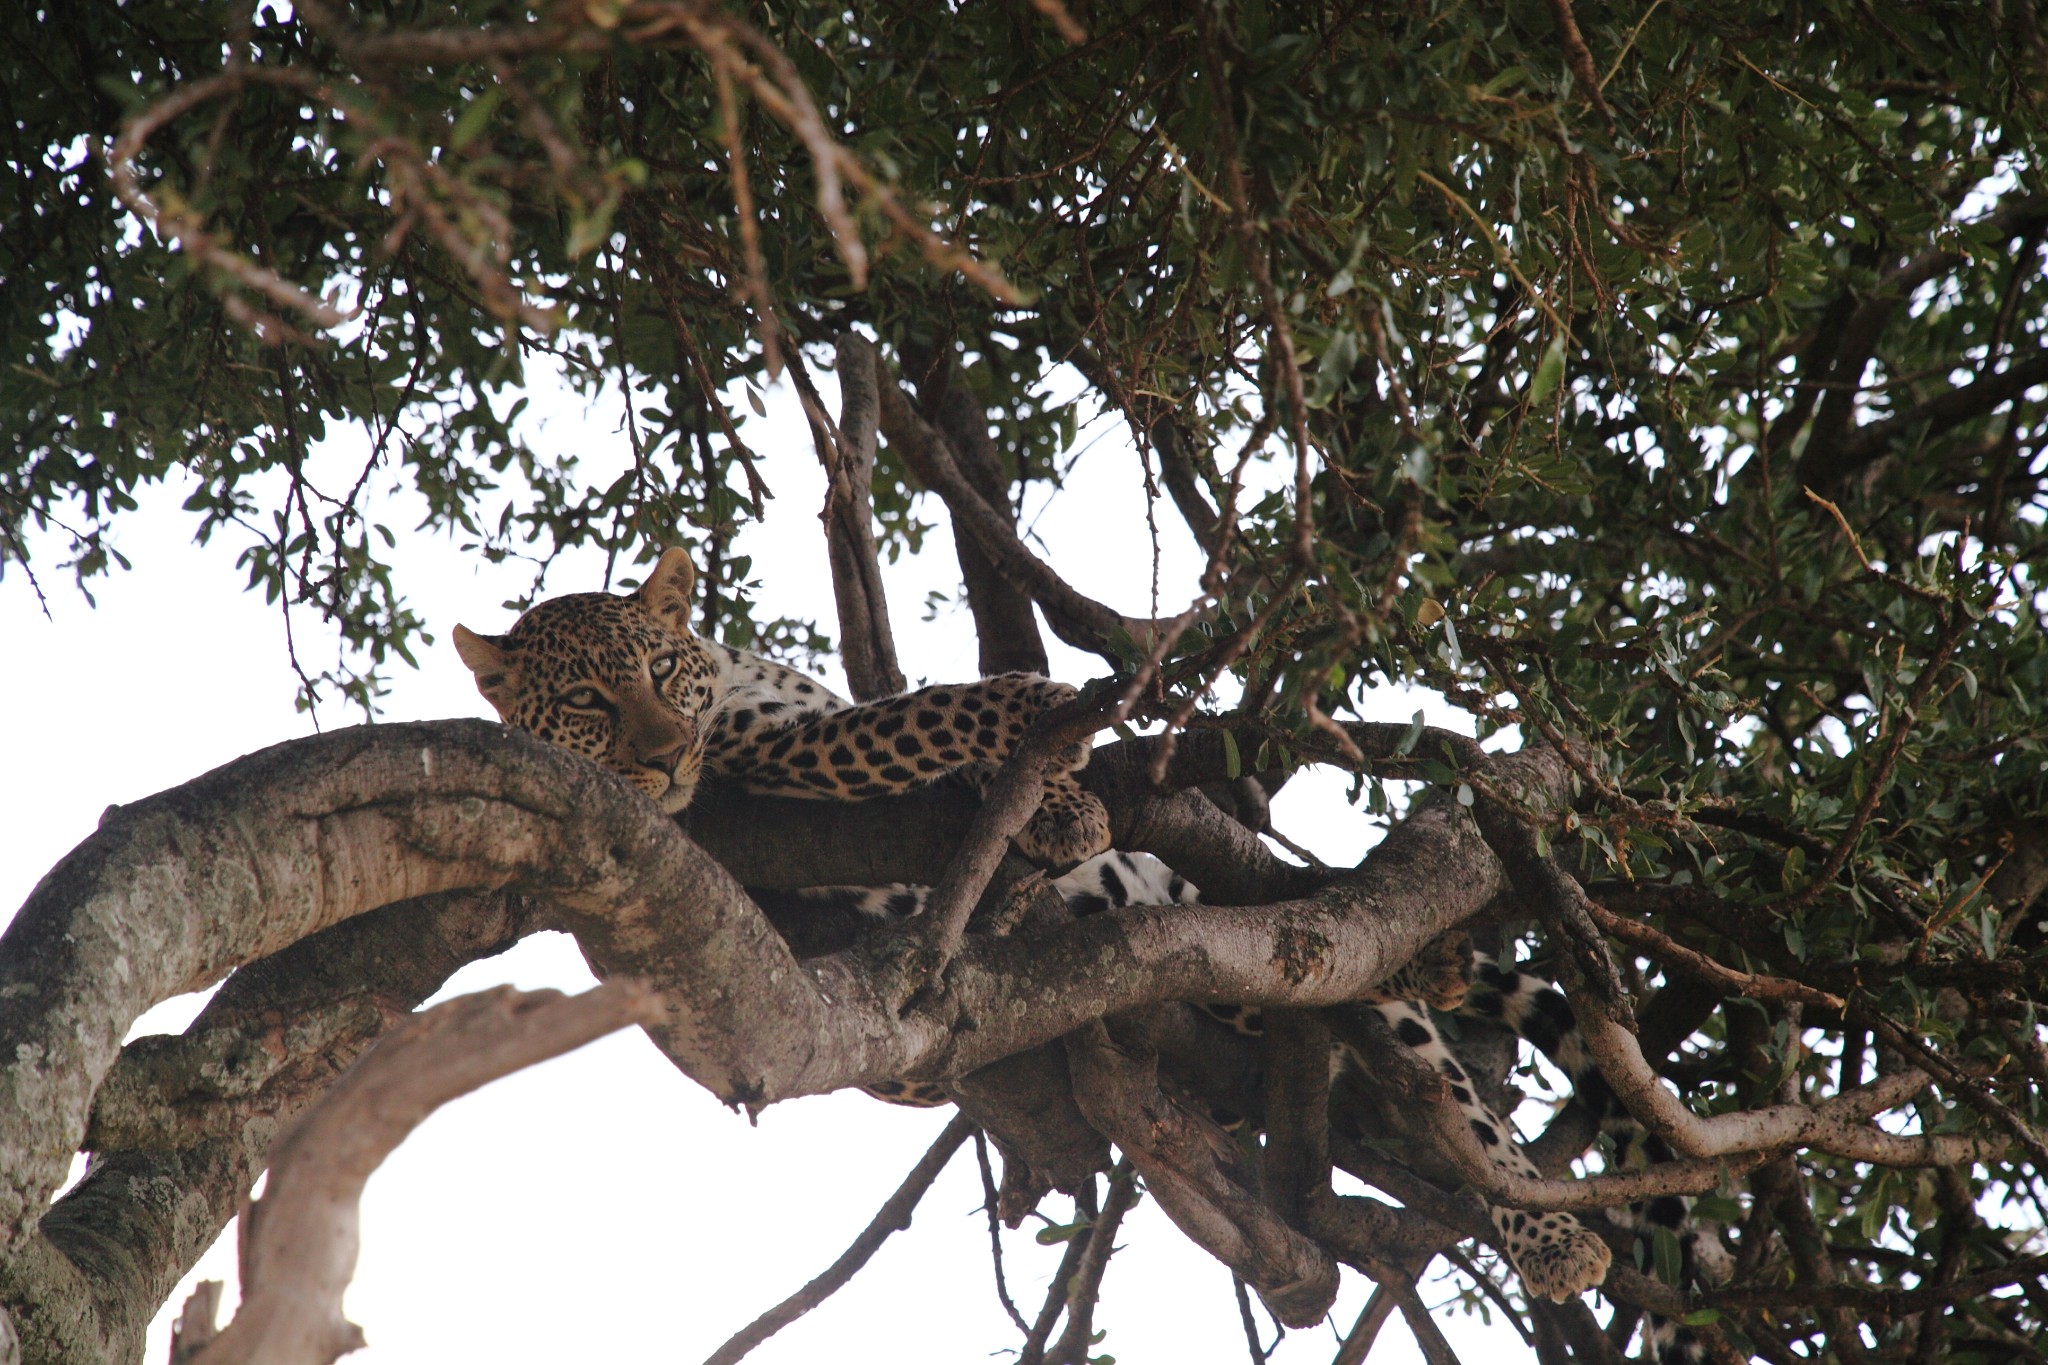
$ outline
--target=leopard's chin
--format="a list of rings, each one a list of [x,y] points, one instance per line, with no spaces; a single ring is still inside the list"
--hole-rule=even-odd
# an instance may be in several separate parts
[[[697,777],[693,775],[687,778],[672,778],[667,789],[656,799],[663,811],[671,815],[679,813],[688,807],[692,800],[698,784]]]

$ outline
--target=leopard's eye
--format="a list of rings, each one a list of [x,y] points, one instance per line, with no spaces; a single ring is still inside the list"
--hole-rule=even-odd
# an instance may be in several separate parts
[[[668,679],[676,670],[679,664],[679,656],[672,654],[665,654],[654,659],[649,666],[651,675],[656,682]]]
[[[604,698],[594,687],[583,686],[563,694],[559,700],[565,705],[577,709],[601,709],[604,705]]]

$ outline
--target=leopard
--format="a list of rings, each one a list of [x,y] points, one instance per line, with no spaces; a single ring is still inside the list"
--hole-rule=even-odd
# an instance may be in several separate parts
[[[856,705],[794,669],[700,635],[692,626],[696,570],[687,550],[662,551],[643,582],[632,593],[568,593],[540,601],[495,637],[456,625],[453,646],[503,723],[610,768],[672,815],[688,808],[704,778],[732,780],[749,792],[850,803],[897,795],[956,776],[984,794],[1035,718],[1078,698],[1077,688],[1035,674],[1006,673],[963,684],[940,684]],[[1067,745],[1049,764],[1040,807],[1013,842],[1027,858],[1051,868],[1071,868],[1109,848],[1108,811],[1075,777],[1089,759],[1086,740]]]
[[[1038,715],[1076,699],[1077,689],[1034,674],[1012,673],[854,704],[798,670],[698,634],[692,627],[695,568],[686,551],[669,549],[632,593],[568,593],[534,604],[501,636],[454,627],[453,646],[502,722],[610,768],[671,815],[687,810],[704,778],[733,782],[752,792],[825,801],[860,801],[901,794],[954,777],[983,792]],[[1135,906],[1195,904],[1200,891],[1155,857],[1111,849],[1108,811],[1075,777],[1089,759],[1085,740],[1054,756],[1039,811],[1013,841],[1026,858],[1062,872],[1053,884],[1076,916]],[[1428,1012],[1461,1010],[1488,969],[1460,933],[1437,940],[1358,1003],[1379,1011],[1397,1037],[1443,1075],[1492,1161],[1515,1174],[1535,1173],[1506,1124],[1479,1099]],[[1504,1249],[1530,1293],[1561,1303],[1603,1282],[1612,1255],[1603,1240],[1569,1214],[1489,1208]],[[1541,1034],[1556,1005],[1538,987],[1494,969],[1478,1012]],[[878,920],[902,920],[922,912],[925,887],[816,888],[804,894],[845,904]],[[884,1081],[863,1088],[878,1098],[918,1107],[952,1102],[943,1082]],[[1262,1019],[1256,1007],[1203,1006],[1223,1026],[1256,1034]],[[1362,1065],[1340,1043],[1332,1052],[1333,1075]]]

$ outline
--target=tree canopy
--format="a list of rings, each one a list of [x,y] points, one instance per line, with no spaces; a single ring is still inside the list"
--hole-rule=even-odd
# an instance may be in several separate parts
[[[2048,1306],[2042,1247],[2048,1056],[2035,1012],[2048,976],[2048,645],[2043,645],[2048,35],[2034,4],[1686,3],[904,3],[234,3],[11,5],[0,18],[5,230],[0,230],[0,569],[91,578],[118,568],[108,537],[147,485],[187,472],[199,531],[242,556],[252,585],[340,634],[351,655],[304,685],[375,705],[379,677],[426,635],[387,559],[397,537],[452,527],[494,559],[602,546],[626,580],[664,544],[695,551],[707,634],[800,661],[832,647],[812,623],[755,614],[737,529],[773,514],[747,444],[748,400],[783,375],[801,393],[855,529],[835,565],[849,674],[887,678],[861,562],[918,548],[928,497],[949,511],[985,671],[1045,667],[1039,625],[1102,658],[1094,721],[1162,722],[1182,740],[1128,739],[1101,781],[1123,839],[1160,779],[1204,787],[1256,829],[1261,794],[1307,761],[1358,771],[1358,800],[1415,821],[1477,819],[1502,896],[1420,910],[1377,967],[1473,914],[1559,973],[1608,1083],[1684,1159],[1728,1164],[1691,1188],[1735,1255],[1732,1281],[1697,1285],[1652,1248],[1613,1294],[1626,1313],[1689,1314],[1717,1351],[1772,1359],[2041,1361]],[[1132,583],[1119,609],[1079,593],[1015,529],[1024,488],[1061,481],[1082,418],[1127,424],[1156,521],[1185,528],[1209,559],[1193,601]],[[539,368],[630,395],[623,477],[517,435],[522,382]],[[1523,747],[1513,771],[1450,734],[1362,725],[1352,708],[1389,684],[1423,687]],[[766,1098],[922,1066],[951,1079],[1006,1058],[989,1037],[809,1073],[762,1063]],[[1195,852],[1184,829],[1152,850],[1210,859],[1201,883],[1235,906],[1277,905],[1311,887],[1228,842]],[[311,444],[352,423],[373,453],[340,484],[306,468]],[[1883,1118],[1848,1141],[1801,1120],[1890,1085]],[[813,373],[870,374],[872,412],[828,411]],[[424,498],[425,527],[375,525],[373,491],[393,485]],[[1598,1335],[1538,1315],[1537,1350],[1596,1358]],[[746,834],[693,821],[690,833],[748,884]],[[1022,1055],[1087,1020],[1090,995],[1050,1032],[993,1030]],[[989,948],[954,989],[1029,970]],[[30,530],[69,537],[62,564],[30,561]],[[288,946],[273,935],[236,940],[235,962]],[[1264,1004],[1331,1004],[1272,985]]]

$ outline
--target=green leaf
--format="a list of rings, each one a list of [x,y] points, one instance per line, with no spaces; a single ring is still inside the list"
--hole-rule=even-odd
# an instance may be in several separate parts
[[[1556,389],[1565,369],[1565,336],[1561,332],[1555,335],[1543,355],[1532,377],[1528,392],[1528,402],[1531,407],[1542,406]]]
[[[1412,753],[1422,736],[1425,728],[1425,712],[1419,708],[1414,714],[1410,724],[1394,750],[1397,757],[1406,757]]]
[[[1229,779],[1234,780],[1242,776],[1242,761],[1237,741],[1233,732],[1228,729],[1220,730],[1225,757],[1226,774]]]
[[[503,87],[493,84],[488,86],[465,106],[456,119],[449,133],[449,145],[458,151],[467,147],[485,127],[507,96]]]

